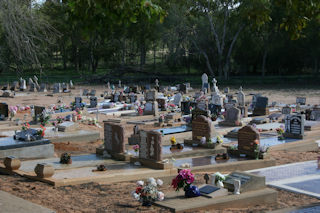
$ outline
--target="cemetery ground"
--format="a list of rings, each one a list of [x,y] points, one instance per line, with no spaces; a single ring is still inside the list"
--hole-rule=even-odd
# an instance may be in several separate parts
[[[142,207],[140,203],[134,200],[130,194],[135,185],[135,181],[130,181],[111,184],[106,184],[90,183],[72,186],[53,187],[45,183],[31,180],[24,177],[5,175],[0,174],[0,190],[8,192],[14,195],[59,212],[146,212],[168,212],[168,210],[156,206],[148,207]],[[211,210],[211,212],[261,212],[287,208],[290,207],[299,207],[319,202],[318,198],[277,189],[278,193],[277,203],[270,205],[257,205],[244,208],[217,210]],[[268,97],[270,100],[287,104],[296,102],[296,96],[303,96],[307,98],[309,104],[316,104],[320,103],[320,91],[316,89],[301,89],[297,88],[283,89],[274,89],[270,88],[262,89],[255,89],[245,88],[246,94],[254,94],[258,93]],[[87,86],[77,86],[77,90],[73,90],[71,94],[56,94],[52,97],[39,93],[29,93],[26,95],[17,95],[13,98],[0,98],[0,102],[5,102],[9,105],[32,105],[49,106],[52,104],[56,104],[58,99],[64,103],[68,103],[72,102],[81,89],[87,88]],[[68,152],[74,155],[96,153],[96,148],[103,144],[103,139],[92,142],[54,142],[54,148],[55,156],[58,157],[64,152]],[[276,165],[278,165],[313,160],[317,159],[320,153],[319,151],[309,152],[299,152],[271,151],[270,156],[276,160]],[[104,129],[96,126],[90,126],[79,123],[79,128],[87,130],[100,131],[100,138],[104,138]],[[126,143],[132,132],[133,124],[124,124]],[[115,119],[112,115],[105,115],[99,114],[98,123],[103,127],[103,121],[109,119]],[[204,172],[195,172],[196,176],[196,180],[195,184],[204,184],[203,178]],[[103,93],[105,87],[99,86],[90,86],[90,88],[97,90],[97,94]],[[165,184],[160,188],[165,194],[174,190]],[[143,129],[149,130],[156,128],[146,125]],[[90,99],[84,97],[83,101],[89,103]],[[17,117],[22,119],[24,114],[17,114]],[[218,171],[208,170],[206,173],[213,173]],[[201,209],[199,212],[208,212]],[[95,115],[90,116],[95,118]],[[29,120],[33,118],[28,117]]]

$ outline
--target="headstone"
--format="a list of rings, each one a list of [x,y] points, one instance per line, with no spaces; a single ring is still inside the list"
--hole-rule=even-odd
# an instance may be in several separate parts
[[[118,88],[121,88],[121,80],[119,80],[118,84]]]
[[[34,78],[32,79],[34,79],[34,83],[37,91],[41,90],[40,89],[39,82],[38,84],[38,79],[34,74]]]
[[[93,97],[95,96],[91,97],[90,98],[90,108],[96,108],[97,106],[97,97]]]
[[[158,95],[156,90],[148,90],[150,91],[146,91],[145,94],[145,101],[155,101]]]
[[[220,94],[220,92],[216,84],[217,84],[217,81],[214,77],[212,81],[213,85],[212,93],[216,94]]]
[[[235,107],[232,107],[226,111],[226,116],[224,121],[219,122],[219,125],[224,126],[242,126],[241,119],[241,113],[240,109],[239,109]]]
[[[248,107],[246,106],[237,106],[238,109],[240,109],[242,119],[243,118],[247,118],[248,116]]]
[[[89,90],[88,89],[84,89],[82,95],[83,96],[88,96],[89,94]]]
[[[62,83],[62,91],[65,93],[71,92],[69,90],[69,88],[68,84],[64,83]]]
[[[210,103],[209,105],[208,103],[208,108],[212,115],[219,115],[221,111],[222,108],[221,105],[217,105]]]
[[[153,101],[153,102],[150,101],[145,104],[144,112],[143,110],[144,115],[151,115],[158,116],[158,103],[157,101]]]
[[[125,152],[124,133],[124,129],[121,125],[113,123],[104,123],[104,142],[105,150],[107,150],[109,154],[123,153]]]
[[[290,115],[286,115],[285,122],[285,137],[291,138],[295,138],[302,139],[304,135],[304,131],[305,115],[297,114],[288,114]]]
[[[248,125],[238,130],[238,148],[239,154],[246,154],[246,155],[251,157],[255,157],[255,151],[257,144],[260,144],[260,136],[259,132],[255,128],[250,125]]]
[[[20,91],[23,91],[27,89],[26,82],[27,81],[21,78],[20,79]]]
[[[29,91],[32,92],[36,92],[37,91],[36,88],[36,84],[35,83],[31,83],[29,84],[30,88]]]
[[[243,91],[242,92],[242,88],[241,86],[237,95],[237,99],[239,106],[245,106],[245,95]]]
[[[257,102],[258,97],[261,97],[261,94],[254,94],[252,97],[252,106],[254,109]]]
[[[192,109],[192,120],[196,119],[197,117],[202,115],[206,117],[208,117],[210,112],[210,111],[203,110],[196,107],[193,111]]]
[[[317,109],[313,109],[311,112],[310,116],[310,120],[315,121],[319,121],[320,119],[320,110],[318,107]]]
[[[53,93],[61,93],[62,92],[61,85],[60,83],[55,83],[53,87]]]
[[[306,97],[297,97],[296,100],[296,104],[305,105],[306,105]]]
[[[174,97],[173,104],[174,104],[179,107],[180,107],[181,103],[182,97],[181,93],[177,93]]]
[[[183,84],[180,84],[179,91],[183,93],[183,94],[187,94],[188,92],[188,90],[187,85]]]
[[[88,95],[91,96],[95,96],[96,94],[96,90],[92,89]]]
[[[167,106],[166,99],[164,98],[159,98],[157,99],[158,105],[161,111],[166,111],[167,110]]]
[[[227,94],[228,94],[230,90],[229,87],[225,87],[227,88],[224,88],[224,93]]]
[[[39,92],[47,92],[47,85],[45,83],[41,83],[40,87]]]
[[[282,114],[288,115],[286,114],[291,114],[292,110],[291,107],[287,106],[286,106],[282,108]]]
[[[75,97],[75,108],[79,108],[78,109],[82,108],[82,98],[80,97]]]
[[[190,102],[188,101],[182,101],[181,104],[181,111],[183,114],[184,115],[189,115],[191,112],[190,108],[191,106]]]
[[[265,97],[259,96],[261,97],[258,97],[256,102],[255,105],[253,113],[255,116],[268,115],[269,113],[268,103],[268,99],[269,98]]]
[[[196,141],[200,141],[202,137],[204,137],[208,140],[212,138],[213,136],[214,127],[212,121],[207,117],[202,115],[200,115],[195,118],[195,119],[192,120],[192,140]]]
[[[135,103],[137,100],[137,96],[135,94],[131,94],[129,97],[130,101],[130,103]]]
[[[204,73],[201,78],[202,80],[202,91],[205,87],[205,84],[208,84],[208,77],[206,73]],[[208,89],[208,86],[207,87]]]
[[[140,141],[139,145],[140,147],[139,154],[139,158],[144,159],[155,161],[161,161],[162,159],[162,137],[160,133],[155,131],[148,131],[141,130],[140,133]]]
[[[108,82],[107,85],[107,89],[110,90],[111,89],[110,82]]]
[[[198,102],[197,103],[197,108],[201,109],[202,110],[207,111],[208,109],[208,102],[206,100],[202,100]]]
[[[70,89],[75,89],[75,87],[72,80],[70,80],[69,83]]]
[[[43,114],[44,109],[45,111],[45,107],[39,106],[34,106],[34,114],[35,118],[34,116],[34,121],[38,121],[38,120]]]
[[[16,91],[17,90],[19,86],[19,82],[18,81],[14,81],[10,89],[12,91]]]
[[[7,104],[5,103],[0,103],[0,120],[7,120],[7,119],[9,116],[9,108]]]

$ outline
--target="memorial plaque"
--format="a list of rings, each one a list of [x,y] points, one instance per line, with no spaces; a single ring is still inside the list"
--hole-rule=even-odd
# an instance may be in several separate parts
[[[124,138],[124,128],[120,125],[113,123],[104,123],[104,140],[105,150],[106,150],[110,153],[124,153],[125,149]]]
[[[296,104],[305,105],[306,105],[306,97],[297,97],[296,100]]]

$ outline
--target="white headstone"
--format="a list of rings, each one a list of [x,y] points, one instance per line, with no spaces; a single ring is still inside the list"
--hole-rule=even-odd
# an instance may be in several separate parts
[[[204,73],[201,78],[202,80],[202,90],[204,88],[204,84],[208,84],[208,77],[206,73]]]
[[[241,86],[237,95],[237,100],[240,106],[244,106],[245,104],[245,95],[243,91],[242,92],[242,88]]]
[[[177,93],[174,97],[173,103],[177,106],[180,106],[181,104],[182,97],[181,93]]]

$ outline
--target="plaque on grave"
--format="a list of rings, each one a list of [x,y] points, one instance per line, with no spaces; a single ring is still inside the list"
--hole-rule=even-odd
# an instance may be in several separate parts
[[[198,187],[201,195],[202,196],[210,198],[214,198],[228,195],[228,190],[223,188],[221,188],[208,184],[207,184],[203,186]]]
[[[305,105],[306,105],[306,97],[297,97],[296,100],[296,104]]]
[[[104,123],[104,142],[105,148],[110,154],[123,153],[125,152],[124,135],[124,128],[120,125],[113,123]]]
[[[233,192],[234,190],[234,180],[240,180],[241,184],[241,188],[240,189],[241,193],[262,189],[266,187],[265,181],[265,177],[263,176],[256,175],[251,173],[236,171],[234,172],[233,172],[227,176],[225,182],[224,180],[224,185],[228,190],[229,191]]]
[[[34,111],[35,119],[34,117],[35,121],[38,121],[38,117],[39,119],[45,109],[45,107],[38,106],[34,106]]]
[[[285,119],[285,137],[292,138],[296,138],[300,139],[303,138],[304,132],[305,115],[297,114],[289,114],[291,115],[287,115]]]

